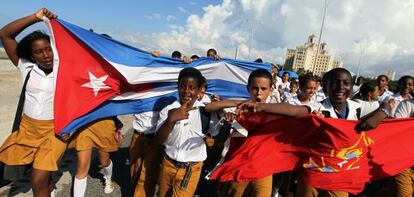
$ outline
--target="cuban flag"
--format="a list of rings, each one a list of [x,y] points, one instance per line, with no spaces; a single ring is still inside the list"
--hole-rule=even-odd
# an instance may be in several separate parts
[[[211,58],[203,58],[186,65],[182,60],[163,57],[154,57],[148,52],[133,47],[110,38],[90,31],[62,20],[57,19],[46,21],[52,36],[51,42],[54,47],[55,61],[55,93],[54,106],[55,130],[57,134],[68,134],[93,121],[106,117],[127,114],[135,114],[150,111],[160,110],[177,99],[177,80],[179,71],[186,67],[194,67],[201,71],[208,81],[208,91],[218,94],[223,98],[249,98],[246,86],[249,73],[259,68],[263,68],[270,71],[272,66],[268,63],[257,63],[227,59],[215,60]]]

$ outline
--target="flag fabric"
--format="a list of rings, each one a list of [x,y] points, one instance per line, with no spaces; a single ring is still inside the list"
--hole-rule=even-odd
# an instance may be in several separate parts
[[[215,93],[224,98],[249,98],[246,88],[248,76],[251,71],[261,68],[271,71],[270,63],[260,63],[241,61],[230,59],[215,60],[211,58],[202,58],[189,64],[184,64],[182,60],[163,57],[154,57],[148,52],[132,47],[106,36],[92,32],[57,18],[46,22],[51,32],[56,60],[54,67],[56,78],[55,86],[54,109],[55,129],[57,134],[65,134],[70,133],[93,121],[101,118],[125,114],[131,114],[159,110],[177,99],[177,80],[179,71],[186,67],[194,67],[201,71],[208,81],[208,91]]]
[[[386,120],[377,128],[368,132],[357,133],[354,128],[357,121],[327,118],[322,118],[312,115],[294,118],[274,115],[257,113],[242,116],[238,119],[239,123],[249,131],[248,138],[231,138],[230,147],[224,163],[211,173],[211,179],[217,179],[221,181],[235,180],[241,182],[259,179],[272,174],[284,171],[297,170],[300,178],[307,184],[320,189],[345,191],[356,194],[362,191],[366,182],[392,176],[414,165],[414,144],[412,140],[414,136],[414,119],[398,119]]]

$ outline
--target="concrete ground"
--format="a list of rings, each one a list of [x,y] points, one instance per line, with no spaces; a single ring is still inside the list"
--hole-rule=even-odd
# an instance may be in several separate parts
[[[85,196],[92,197],[97,196],[131,196],[131,189],[129,185],[129,167],[127,161],[128,150],[127,150],[132,132],[131,115],[120,117],[124,124],[123,132],[125,137],[120,147],[119,151],[111,154],[111,158],[114,164],[114,171],[113,179],[117,186],[112,194],[106,195],[103,192],[103,180],[102,176],[99,172],[99,161],[95,151],[94,153],[88,180],[87,192]],[[21,89],[21,83],[20,74],[10,61],[5,59],[0,59],[0,144],[4,141],[10,133]],[[53,175],[54,180],[57,188],[56,193],[58,197],[71,197],[72,181],[76,168],[76,152],[73,150],[68,150],[65,155],[60,164],[60,170]],[[30,185],[30,171],[27,177],[17,182],[0,187],[0,196],[32,196]]]

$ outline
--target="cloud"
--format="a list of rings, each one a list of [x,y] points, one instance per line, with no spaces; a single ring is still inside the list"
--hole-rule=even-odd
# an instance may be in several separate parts
[[[176,19],[176,17],[172,15],[168,15],[165,19],[167,19],[165,20],[169,22]]]
[[[157,20],[161,19],[161,15],[158,13],[153,13],[152,15],[148,16],[145,17],[149,19],[152,20]]]
[[[190,14],[190,12],[186,9],[180,6],[178,8],[179,11],[186,14]]]
[[[188,55],[195,54],[204,55],[208,48],[216,48],[222,56],[234,57],[236,49],[238,50],[238,58],[254,60],[259,57],[275,63],[283,63],[287,48],[293,48],[304,44],[310,34],[319,34],[323,13],[323,1],[283,0],[224,0],[220,4],[203,7],[203,13],[199,15],[192,15],[184,7],[178,7],[178,11],[189,14],[184,26],[171,25],[169,31],[155,34],[140,34],[142,42],[140,46],[152,46],[167,54],[174,50],[179,50]],[[353,72],[357,70],[358,60],[363,47],[363,54],[361,60],[361,74],[374,76],[392,69],[397,71],[397,76],[414,73],[413,65],[414,55],[414,36],[411,36],[414,29],[414,0],[399,1],[389,0],[348,0],[346,1],[329,1],[329,5],[323,33],[322,41],[327,42],[331,53],[343,60],[346,68]],[[354,40],[358,40],[360,44],[356,44]]]

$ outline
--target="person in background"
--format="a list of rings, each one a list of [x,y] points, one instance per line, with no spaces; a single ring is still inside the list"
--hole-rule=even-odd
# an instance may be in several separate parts
[[[322,85],[322,81],[320,77],[316,77],[316,91],[313,97],[312,98],[313,101],[319,102],[323,101],[326,97],[326,96],[323,90]]]
[[[259,58],[254,61],[254,62],[259,63],[263,63],[263,59],[261,58]]]
[[[289,104],[298,105],[311,104],[309,103],[315,102],[317,102],[312,99],[316,91],[316,79],[313,75],[309,74],[305,74],[307,75],[300,76],[299,79],[299,87],[300,93],[286,100]]]
[[[411,166],[411,167],[401,172],[393,177],[393,183],[391,186],[395,189],[391,190],[394,192],[392,196],[401,197],[412,197],[414,193],[414,166]],[[414,117],[414,99],[412,98],[410,99],[402,100],[395,111],[395,118],[410,118]]]
[[[362,84],[364,83],[365,79],[361,76],[360,75],[357,79],[356,84],[353,85],[353,93],[352,97],[353,96],[359,93],[359,90]]]
[[[299,88],[299,83],[296,81],[291,81],[290,84],[289,91],[285,91],[284,94],[283,98],[283,102],[287,102],[294,97],[297,97],[297,93]]]
[[[376,80],[377,84],[379,87],[380,96],[378,98],[379,102],[383,102],[387,97],[393,95],[393,92],[389,91],[388,88],[389,78],[385,75],[379,75]]]
[[[181,56],[181,52],[177,51],[173,51],[172,55],[171,56],[172,58],[181,59],[182,55]]]
[[[282,82],[278,84],[277,85],[279,91],[282,96],[283,94],[284,96],[285,92],[289,92],[290,90],[290,76],[289,72],[285,71],[284,73],[283,71],[282,78]]]
[[[198,60],[199,58],[199,56],[197,55],[193,55],[190,57],[192,61]]]
[[[217,51],[214,49],[212,48],[208,50],[207,53],[207,57],[211,57],[215,59],[216,60],[220,60],[220,56],[218,54],[217,56]]]
[[[362,84],[360,88],[358,93],[353,97],[353,100],[357,102],[362,106],[361,108],[361,112],[360,116],[363,117],[367,115],[378,108],[381,105],[378,101],[379,92],[379,88],[377,84],[372,82],[369,82]]]
[[[390,115],[391,117],[395,117],[395,112],[396,108],[400,102],[404,100],[411,99],[412,97],[412,95],[411,94],[414,89],[414,79],[412,76],[406,75],[404,76],[403,76],[399,79],[397,84],[398,86],[398,92],[392,95],[391,95],[384,99],[384,102],[388,102],[392,108],[391,114]]]
[[[78,158],[77,163],[77,168],[73,186],[73,197],[81,197],[85,196],[87,185],[87,177],[89,172],[92,156],[92,149],[97,147],[99,159],[102,167],[102,173],[104,176],[105,182],[104,193],[107,194],[112,193],[114,186],[112,181],[113,163],[110,159],[109,153],[117,151],[119,143],[116,133],[117,129],[115,122],[115,118],[107,118],[99,120],[89,124],[84,128],[76,133],[75,134],[69,144],[69,148],[76,148]]]

